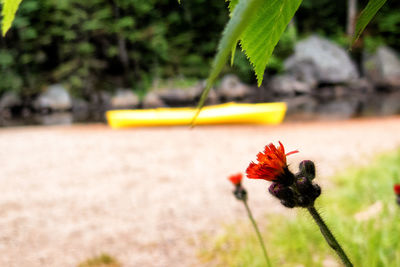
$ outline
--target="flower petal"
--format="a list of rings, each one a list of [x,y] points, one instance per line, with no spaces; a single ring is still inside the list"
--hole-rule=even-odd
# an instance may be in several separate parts
[[[278,181],[280,175],[284,173],[285,168],[287,168],[286,156],[299,152],[296,150],[285,154],[285,150],[283,145],[280,141],[278,147],[271,143],[265,146],[264,151],[257,154],[257,159],[258,163],[251,162],[246,170],[247,177],[254,179],[262,179],[270,181]]]

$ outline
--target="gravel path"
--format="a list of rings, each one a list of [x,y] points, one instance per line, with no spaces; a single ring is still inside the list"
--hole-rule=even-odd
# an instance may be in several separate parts
[[[202,233],[216,233],[223,225],[243,216],[242,206],[236,202],[231,194],[232,187],[225,178],[230,174],[245,170],[250,160],[269,142],[281,140],[288,150],[298,149],[301,153],[289,157],[289,161],[294,167],[302,159],[316,160],[320,184],[329,184],[327,178],[338,169],[348,165],[362,163],[378,152],[389,150],[400,145],[400,116],[391,118],[329,122],[289,123],[278,126],[232,126],[198,127],[192,130],[183,127],[134,129],[115,131],[103,125],[13,128],[0,130],[0,189],[0,266],[72,266],[92,256],[105,252],[115,257],[125,266],[202,266],[196,259],[196,251],[201,245],[200,237]],[[279,205],[265,205],[274,202],[265,192],[267,184],[263,181],[245,180],[250,196],[250,202],[258,218],[266,212],[283,212]]]

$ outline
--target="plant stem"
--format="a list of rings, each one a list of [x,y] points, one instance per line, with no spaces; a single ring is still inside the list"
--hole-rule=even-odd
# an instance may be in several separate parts
[[[327,226],[318,212],[313,205],[309,207],[307,207],[308,210],[311,215],[319,227],[322,234],[329,245],[335,251],[342,261],[345,266],[348,267],[353,267],[353,264],[352,264],[342,248],[335,238],[334,236]]]
[[[261,235],[256,222],[253,217],[250,209],[248,205],[246,200],[243,200],[243,202],[246,208],[248,215],[249,218],[253,225],[259,240],[261,246],[264,254],[265,259],[267,263],[267,266],[270,267],[272,266],[265,247],[264,242]]]

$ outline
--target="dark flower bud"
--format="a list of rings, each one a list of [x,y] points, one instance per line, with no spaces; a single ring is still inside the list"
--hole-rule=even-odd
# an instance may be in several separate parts
[[[233,193],[238,200],[243,200],[243,201],[247,200],[247,193],[245,189],[240,185],[237,185],[234,190]]]
[[[299,168],[300,172],[300,176],[306,177],[307,179],[312,180],[315,178],[315,172],[316,174],[315,165],[311,160],[305,160],[301,162],[300,161]]]
[[[309,196],[313,196],[314,194],[314,189],[312,184],[310,180],[305,177],[299,177],[296,181],[296,186],[298,190],[301,195]]]
[[[398,195],[396,199],[397,204],[400,205],[400,195]]]
[[[301,207],[307,207],[313,204],[314,201],[309,197],[307,196],[299,196],[298,199],[298,205]]]
[[[313,196],[314,200],[320,196],[321,194],[321,187],[317,184],[313,184],[313,187],[314,191]]]
[[[291,188],[276,182],[274,184],[273,182],[269,188],[269,192],[274,196],[282,200],[292,199],[294,198],[294,194]]]
[[[286,200],[281,200],[281,204],[288,208],[294,208],[296,205],[295,201],[292,199],[284,199]]]
[[[295,179],[295,177],[293,173],[287,168],[284,168],[283,171],[283,173],[279,175],[275,181],[276,182],[286,186],[288,186],[292,185]]]

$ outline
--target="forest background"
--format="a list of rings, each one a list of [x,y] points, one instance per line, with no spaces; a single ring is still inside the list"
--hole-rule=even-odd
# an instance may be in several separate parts
[[[113,92],[119,88],[129,88],[142,97],[156,85],[166,80],[179,78],[184,83],[194,83],[207,77],[223,29],[229,18],[228,3],[224,1],[209,1],[203,0],[183,1],[180,6],[176,1],[161,0],[143,1],[113,0],[92,0],[88,1],[66,0],[61,1],[45,0],[23,0],[12,27],[5,37],[0,37],[0,95],[8,91],[17,92],[23,99],[33,99],[50,84],[62,83],[74,97],[81,98],[90,102],[92,97],[100,91]],[[326,0],[304,0],[290,25],[283,35],[267,67],[267,72],[272,75],[283,70],[283,60],[292,53],[296,41],[312,33],[317,33],[334,41],[344,47],[348,46],[349,39],[346,33],[349,0],[334,1]],[[396,1],[388,1],[377,14],[352,50],[353,58],[360,60],[363,51],[372,51],[381,44],[385,44],[399,51],[400,45],[396,40],[400,32],[400,4]],[[222,73],[235,73],[243,81],[250,84],[256,83],[253,71],[244,53],[237,49],[234,65],[230,67],[228,63]],[[357,1],[360,11],[368,1]]]

